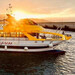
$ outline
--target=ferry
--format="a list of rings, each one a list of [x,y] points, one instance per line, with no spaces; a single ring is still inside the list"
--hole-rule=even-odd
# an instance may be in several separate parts
[[[73,37],[69,34],[65,34],[61,33],[63,34],[51,32],[47,30],[41,26],[30,19],[23,19],[19,21],[17,21],[14,17],[9,14],[5,14],[7,15],[7,19],[5,19],[5,24],[1,26],[0,27],[0,53],[1,51],[14,52],[45,52],[52,51],[52,48],[55,46],[57,46],[63,42],[64,42],[71,39]]]

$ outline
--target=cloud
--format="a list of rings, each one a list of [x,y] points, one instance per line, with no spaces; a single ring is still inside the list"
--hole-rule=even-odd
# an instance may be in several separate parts
[[[71,8],[67,8],[69,9],[65,9],[61,11],[59,11],[54,13],[48,14],[46,15],[50,15],[47,17],[75,17],[75,10]]]

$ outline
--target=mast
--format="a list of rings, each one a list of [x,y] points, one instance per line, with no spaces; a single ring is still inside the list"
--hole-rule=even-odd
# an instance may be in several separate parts
[[[9,14],[12,15],[12,6],[13,5],[9,4]]]

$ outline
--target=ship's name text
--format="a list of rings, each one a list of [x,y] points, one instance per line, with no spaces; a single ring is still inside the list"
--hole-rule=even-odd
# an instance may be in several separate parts
[[[13,43],[11,42],[0,42],[0,45],[5,44],[5,45],[9,45]]]

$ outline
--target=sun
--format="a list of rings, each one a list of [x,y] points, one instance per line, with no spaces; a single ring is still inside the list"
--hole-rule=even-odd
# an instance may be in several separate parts
[[[22,19],[27,18],[27,14],[24,14],[26,13],[19,11],[17,11],[13,13],[16,20],[18,20]]]
[[[47,16],[45,15],[41,15],[29,13],[27,13],[20,11],[17,11],[13,12],[15,19],[18,20],[26,18],[43,18]]]

